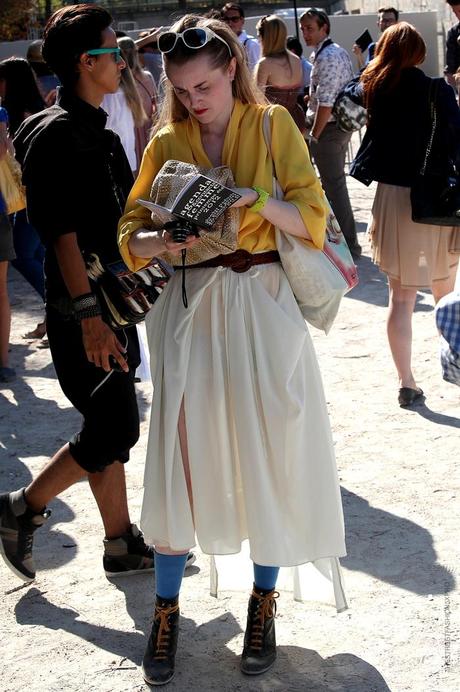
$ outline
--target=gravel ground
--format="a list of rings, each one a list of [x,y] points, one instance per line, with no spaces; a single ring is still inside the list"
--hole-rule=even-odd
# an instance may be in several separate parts
[[[441,380],[432,299],[428,291],[419,293],[414,320],[414,360],[416,376],[426,394],[426,401],[410,411],[397,407],[397,382],[386,339],[385,324],[387,294],[385,277],[372,265],[364,232],[374,192],[350,180],[350,191],[365,253],[359,262],[360,284],[345,299],[330,335],[313,332],[331,417],[344,504],[348,555],[342,562],[350,609],[338,615],[331,606],[315,603],[297,604],[283,591],[278,603],[277,634],[280,653],[274,669],[257,679],[244,678],[238,670],[248,592],[222,593],[218,600],[209,597],[209,560],[197,550],[198,561],[189,571],[183,587],[181,634],[176,676],[169,690],[321,691],[380,692],[385,691],[453,692],[460,688],[458,566],[460,389]],[[82,481],[51,503],[53,513],[46,528],[37,534],[35,555],[38,571],[35,583],[24,586],[0,563],[0,590],[3,604],[0,625],[4,645],[0,665],[0,688],[6,692],[129,691],[146,689],[139,669],[152,611],[153,579],[146,575],[109,582],[104,575],[101,561],[103,532],[96,507],[86,483]],[[9,286],[13,304],[12,363],[20,375],[14,384],[0,388],[0,492],[25,485],[74,430],[78,420],[57,386],[49,351],[21,338],[41,317],[40,306],[22,279],[11,269]],[[151,391],[148,382],[138,387],[143,433],[127,468],[129,501],[134,519],[138,518]]]

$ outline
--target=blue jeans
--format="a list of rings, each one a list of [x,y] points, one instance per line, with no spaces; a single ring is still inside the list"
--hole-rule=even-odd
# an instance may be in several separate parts
[[[12,264],[32,286],[36,290],[43,300],[45,295],[43,261],[44,263],[45,249],[35,228],[27,221],[26,210],[21,210],[14,215],[14,221],[12,218],[14,248],[16,253],[16,259],[12,261]]]

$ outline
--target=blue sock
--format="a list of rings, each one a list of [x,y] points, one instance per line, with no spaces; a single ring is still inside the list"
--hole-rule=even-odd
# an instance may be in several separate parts
[[[267,591],[271,591],[275,588],[277,579],[279,571],[279,567],[264,566],[253,563],[254,573],[254,580],[255,586],[259,589]]]
[[[155,551],[155,564],[156,596],[166,599],[174,599],[179,593],[188,553],[181,555],[167,555],[159,553]]]

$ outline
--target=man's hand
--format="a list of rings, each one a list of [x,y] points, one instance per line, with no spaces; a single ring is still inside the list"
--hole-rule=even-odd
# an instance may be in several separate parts
[[[124,355],[125,349],[118,340],[114,332],[104,322],[100,316],[82,319],[81,323],[83,343],[88,360],[98,367],[100,367],[107,372],[111,371],[113,368],[110,363],[110,356],[116,361],[124,372],[128,372],[129,368]]]
[[[352,50],[355,55],[357,60],[358,68],[361,69],[363,68],[365,63],[364,54],[362,50],[359,45],[355,43],[356,44],[353,44]]]

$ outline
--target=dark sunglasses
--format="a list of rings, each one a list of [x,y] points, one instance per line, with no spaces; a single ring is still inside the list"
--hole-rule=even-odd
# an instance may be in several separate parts
[[[243,16],[239,15],[232,15],[230,16],[223,16],[222,19],[225,23],[235,23],[241,20]]]
[[[189,48],[196,50],[201,48],[208,44],[212,40],[216,39],[222,42],[228,50],[231,57],[232,55],[230,47],[224,39],[207,27],[197,27],[193,28],[188,28],[181,32],[168,31],[161,34],[158,38],[158,47],[161,53],[167,54],[175,49],[178,39],[181,39],[184,45]]]

